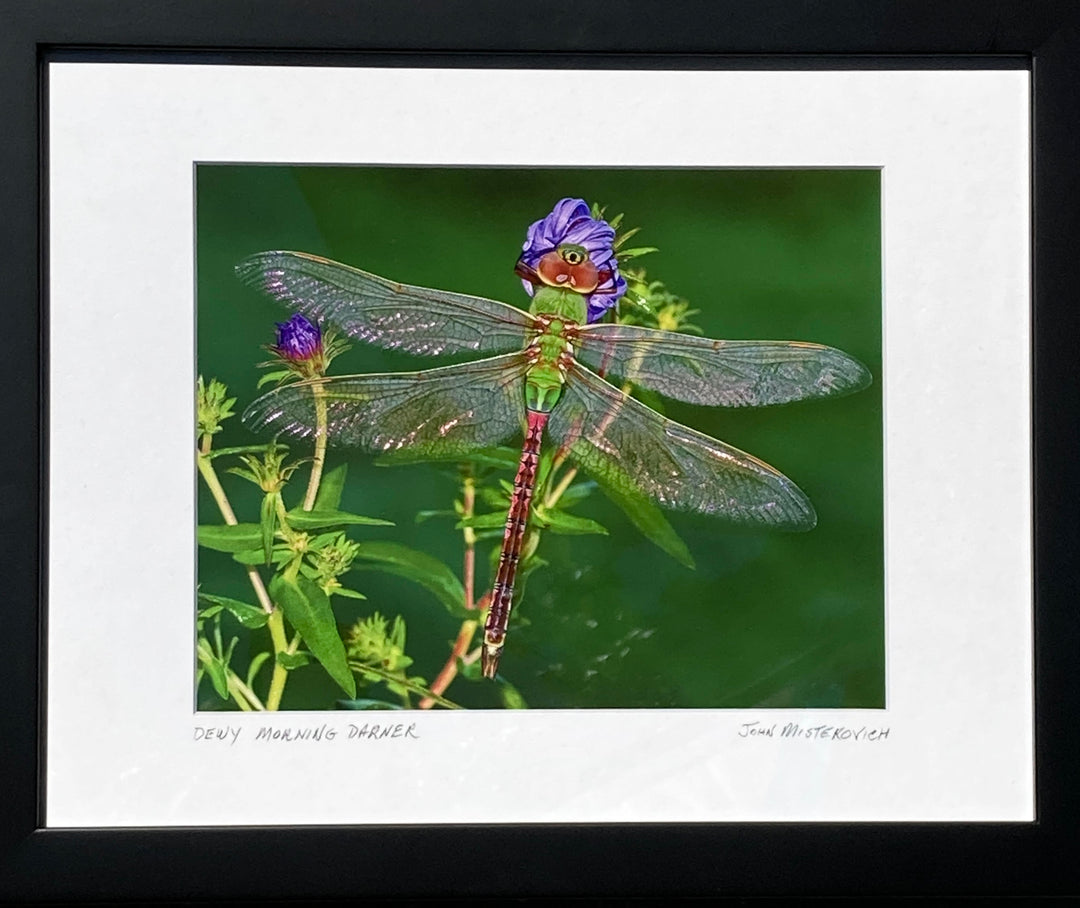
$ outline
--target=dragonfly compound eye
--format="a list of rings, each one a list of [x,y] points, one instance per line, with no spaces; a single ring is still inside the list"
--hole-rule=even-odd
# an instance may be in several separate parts
[[[587,250],[583,247],[571,244],[565,244],[558,247],[557,251],[562,259],[568,264],[572,266],[582,264],[587,258]]]
[[[536,271],[542,282],[551,286],[566,287],[580,294],[588,294],[595,290],[599,281],[599,273],[596,267],[588,258],[584,249],[580,253],[581,257],[575,262],[571,262],[568,256],[577,254],[577,249],[572,248],[568,251],[564,246],[557,250],[546,254],[537,263]]]

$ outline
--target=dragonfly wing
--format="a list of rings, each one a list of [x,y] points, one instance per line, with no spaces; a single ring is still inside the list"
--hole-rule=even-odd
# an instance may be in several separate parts
[[[625,325],[595,325],[579,328],[577,358],[597,371],[649,388],[669,398],[710,406],[760,406],[850,393],[868,386],[872,378],[868,370],[849,355],[832,347],[797,341],[724,341]]]
[[[325,402],[328,442],[376,453],[401,453],[397,460],[449,458],[499,444],[520,430],[524,419],[523,377],[529,363],[521,352],[478,361],[417,372],[326,377],[285,385],[255,400],[243,414],[243,421],[254,430],[271,429],[275,432],[302,438],[316,435],[316,408]]]
[[[502,353],[522,348],[533,329],[534,317],[507,304],[474,296],[401,284],[334,261],[304,253],[272,251],[256,254],[236,266],[237,276],[314,321],[327,321],[350,336],[389,349],[399,349],[413,354],[434,355],[464,352]]]
[[[717,515],[737,522],[806,531],[817,523],[811,502],[791,480],[760,460],[733,447],[666,418],[616,388],[577,363],[572,364],[563,393],[549,420],[548,430],[578,464],[602,481],[639,490],[667,508]]]

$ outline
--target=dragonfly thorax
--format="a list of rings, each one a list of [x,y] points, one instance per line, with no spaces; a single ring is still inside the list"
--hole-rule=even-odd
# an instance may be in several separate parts
[[[569,287],[557,287],[544,284],[536,288],[530,310],[533,315],[546,315],[556,319],[561,319],[579,324],[586,324],[588,317],[586,297],[581,293]]]

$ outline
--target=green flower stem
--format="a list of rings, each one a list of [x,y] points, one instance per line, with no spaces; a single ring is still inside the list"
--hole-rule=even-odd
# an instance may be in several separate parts
[[[479,623],[473,619],[465,619],[462,624],[447,660],[431,685],[431,690],[436,694],[441,695],[457,675],[458,668],[458,659],[466,653]],[[473,527],[464,527],[463,532],[465,547],[463,568],[465,608],[473,611],[477,606],[475,602],[475,551],[476,535]],[[463,465],[463,496],[462,517],[467,520],[475,515],[475,481],[470,465]],[[430,697],[423,697],[419,703],[419,709],[430,709],[436,701]]]
[[[545,498],[544,505],[547,509],[553,507],[575,478],[577,473],[577,467],[572,467],[566,472],[557,485]]]
[[[227,678],[229,689],[235,699],[239,698],[245,702],[241,708],[263,711],[265,707],[250,687],[246,684],[230,669]]]
[[[276,513],[278,522],[286,540],[290,541],[294,538],[294,534],[288,524],[288,517],[282,497],[278,493],[276,501]]]
[[[358,662],[350,662],[349,666],[356,673],[370,673],[401,686],[410,691],[424,697],[429,697],[436,703],[450,709],[462,709],[463,707],[404,677],[384,670],[376,666]]]
[[[267,625],[270,630],[275,655],[287,649],[282,614],[272,603],[262,579],[255,566],[250,565],[245,568],[260,605],[268,615]],[[211,440],[209,435],[203,437],[201,448],[197,454],[197,466],[215,500],[226,524],[235,526],[238,522],[209,457]],[[278,710],[287,677],[287,671],[277,663],[276,657],[270,688],[264,709]]]
[[[464,574],[465,608],[471,610],[475,608],[475,551],[476,535],[473,527],[463,527],[463,535],[465,547],[463,576]],[[475,508],[475,481],[470,467],[466,467],[463,482],[463,519],[468,520],[474,516]]]
[[[202,450],[197,453],[197,466],[217,504],[226,524],[235,526],[238,522],[211,461],[208,456],[210,436],[204,436]],[[247,566],[247,575],[262,609],[269,614],[273,612],[273,606],[261,577],[254,566]]]
[[[243,711],[253,711],[252,708],[238,690],[230,683],[228,688],[230,694],[239,707]]]
[[[327,407],[324,388],[320,385],[316,385],[312,388],[315,405],[316,422],[315,451],[308,486],[302,507],[303,511],[311,511],[314,506],[325,461],[327,442]]]
[[[275,711],[279,709],[280,704],[287,679],[288,671],[275,659],[271,681],[266,701],[266,710]],[[272,639],[275,656],[280,653],[288,652],[288,645],[286,639],[283,613],[278,609],[274,609],[271,613],[267,623]]]

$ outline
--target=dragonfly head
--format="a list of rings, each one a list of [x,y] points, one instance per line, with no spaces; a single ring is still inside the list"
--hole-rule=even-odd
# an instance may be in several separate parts
[[[536,274],[543,283],[551,286],[568,288],[583,295],[591,293],[596,289],[600,281],[600,272],[590,259],[587,250],[582,246],[565,242],[542,256],[536,265]]]

